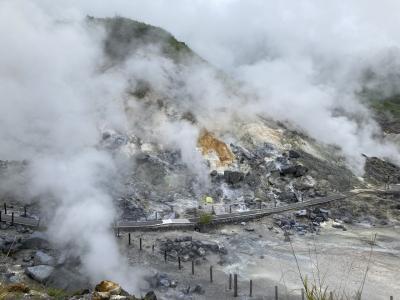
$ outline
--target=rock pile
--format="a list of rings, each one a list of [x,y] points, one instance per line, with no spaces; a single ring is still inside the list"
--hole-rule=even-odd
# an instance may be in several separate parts
[[[191,236],[183,236],[185,237],[177,238],[174,240],[168,239],[162,242],[160,248],[160,250],[163,254],[166,250],[168,256],[174,259],[178,259],[178,257],[181,257],[182,261],[187,261],[202,257],[205,257],[208,253],[223,254],[227,254],[227,250],[223,246],[211,241],[199,241],[193,240]]]
[[[330,215],[330,211],[320,208],[316,208],[313,210],[300,210],[295,213],[295,218],[287,216],[279,215],[274,217],[276,225],[286,232],[295,232],[300,235],[304,235],[307,233],[312,233],[318,231],[321,223],[327,221]]]

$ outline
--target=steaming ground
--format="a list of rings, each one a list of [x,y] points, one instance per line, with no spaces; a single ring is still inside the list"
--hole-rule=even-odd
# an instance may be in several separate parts
[[[203,26],[192,26],[188,16],[193,16],[187,5],[175,0],[169,9],[159,1],[150,12],[147,3],[130,4],[120,0],[113,9],[127,8],[121,14],[145,14],[142,19],[155,20],[186,39],[198,53],[163,29],[121,17],[110,17],[108,9],[90,1],[61,5],[61,10],[49,2],[3,1],[0,5],[0,31],[3,46],[0,52],[0,140],[0,161],[11,160],[16,163],[5,162],[0,189],[2,198],[21,203],[30,203],[48,224],[50,240],[58,249],[67,249],[68,259],[80,262],[79,267],[92,284],[106,278],[115,280],[131,292],[146,288],[142,270],[130,268],[110,230],[115,219],[143,220],[155,218],[156,213],[163,218],[190,217],[203,205],[204,196],[211,196],[222,212],[232,205],[234,211],[291,202],[355,188],[376,187],[400,181],[398,164],[399,150],[395,131],[389,138],[379,125],[388,118],[386,110],[377,117],[370,100],[383,101],[397,94],[399,37],[388,20],[382,28],[379,18],[367,23],[372,6],[357,1],[346,6],[332,5],[332,14],[325,13],[325,8],[310,1],[303,5],[282,4],[276,7],[269,2],[250,1],[244,8],[238,1],[215,4],[195,4],[200,10],[199,17],[212,17],[212,22]],[[356,202],[349,204],[332,218],[392,226],[399,218],[396,200],[380,194],[376,208]],[[188,29],[178,29],[166,17],[179,6]],[[250,23],[245,17],[238,28],[236,17],[240,11],[241,16],[255,15]],[[225,26],[216,26],[215,20],[227,21]],[[394,19],[390,8],[386,20]],[[107,18],[96,18],[103,13],[107,12]],[[383,284],[392,284],[388,276]],[[372,33],[379,39],[370,40]],[[86,17],[87,12],[96,17]]]

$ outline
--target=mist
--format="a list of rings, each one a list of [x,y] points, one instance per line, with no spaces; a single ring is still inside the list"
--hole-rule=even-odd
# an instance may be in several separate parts
[[[88,14],[98,16],[120,15],[164,28],[186,43],[208,61],[245,85],[254,99],[244,108],[242,100],[234,101],[229,97],[219,94],[216,101],[206,101],[229,110],[234,114],[240,106],[240,113],[252,116],[257,112],[276,120],[287,121],[310,136],[323,143],[339,146],[352,170],[358,174],[362,173],[364,161],[360,154],[383,156],[398,161],[398,149],[383,138],[379,126],[373,121],[370,111],[360,100],[359,93],[369,86],[386,96],[398,93],[396,82],[399,73],[396,62],[399,56],[400,36],[398,32],[396,11],[400,8],[399,2],[388,0],[378,3],[373,3],[356,0],[344,3],[320,3],[312,0],[295,3],[288,1],[281,2],[252,0],[202,1],[132,1],[119,0],[110,5],[105,4],[99,5],[94,1],[73,1],[60,7],[53,5],[48,1],[40,4],[54,14],[73,16]],[[212,83],[200,92],[210,94],[219,84]],[[377,75],[370,83],[364,81],[366,71]]]
[[[0,5],[0,33],[2,37],[2,46],[0,52],[0,89],[1,93],[0,110],[0,137],[2,141],[0,156],[3,160],[25,160],[29,162],[25,176],[28,196],[40,198],[43,210],[51,216],[48,225],[51,240],[61,249],[66,249],[81,260],[84,273],[95,283],[106,278],[114,280],[131,291],[137,291],[140,281],[121,255],[111,230],[116,214],[112,203],[110,178],[117,177],[116,164],[111,154],[98,147],[102,127],[107,126],[121,130],[126,126],[123,111],[117,101],[123,90],[122,79],[113,73],[99,75],[98,71],[102,58],[100,41],[102,35],[91,35],[83,22],[62,22],[48,15],[31,3],[23,1],[2,1]],[[19,181],[10,187],[20,190]]]

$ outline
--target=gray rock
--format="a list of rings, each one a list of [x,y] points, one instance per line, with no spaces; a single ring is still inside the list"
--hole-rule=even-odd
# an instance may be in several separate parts
[[[301,165],[296,165],[294,166],[290,166],[282,168],[280,172],[282,177],[283,176],[291,175],[295,177],[300,177],[306,175],[309,169]]]
[[[144,298],[144,300],[157,300],[157,298],[154,292],[155,291],[151,291],[147,292]]]
[[[300,158],[300,153],[294,150],[289,150],[288,154],[289,158],[294,159]]]
[[[164,278],[160,280],[159,283],[160,286],[169,287],[170,285],[170,281],[168,279]]]
[[[197,285],[193,288],[192,293],[200,294],[201,295],[205,293],[205,292],[204,288],[200,285],[199,284]]]
[[[39,250],[39,251],[36,252],[34,259],[36,265],[48,265],[53,266],[55,265],[55,261],[54,257],[51,256],[44,252]]]
[[[244,180],[244,175],[242,172],[234,171],[224,171],[224,180],[229,184],[236,184]]]
[[[46,280],[46,285],[55,288],[64,290],[69,292],[73,292],[86,289],[90,286],[88,279],[84,276],[76,271],[70,270],[64,267],[60,267],[55,269],[50,275],[47,281]]]
[[[44,283],[49,278],[51,274],[54,270],[54,267],[46,265],[37,265],[39,266],[35,266],[26,268],[26,274],[32,278],[33,279],[41,283]]]
[[[21,248],[24,249],[32,249],[41,250],[45,249],[46,250],[51,248],[46,236],[42,233],[38,232],[34,232],[31,236],[22,241],[22,245]]]
[[[204,256],[206,253],[206,251],[202,248],[201,247],[197,249],[197,253],[201,256]]]

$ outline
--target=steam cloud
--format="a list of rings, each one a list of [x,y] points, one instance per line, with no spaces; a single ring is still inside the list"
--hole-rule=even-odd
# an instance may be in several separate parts
[[[397,1],[386,1],[375,4],[359,1],[348,3],[320,3],[316,1],[280,1],[278,5],[273,1],[113,1],[111,6],[92,1],[70,1],[60,4],[49,1],[4,1],[0,3],[0,33],[3,41],[0,50],[0,121],[0,159],[26,159],[31,161],[30,195],[39,195],[57,203],[50,233],[60,245],[73,245],[79,255],[83,255],[84,267],[94,280],[110,277],[132,288],[133,279],[120,269],[124,262],[108,229],[115,215],[108,182],[117,173],[115,159],[108,153],[97,147],[101,136],[100,128],[108,127],[126,132],[141,126],[147,138],[181,150],[183,161],[193,165],[199,174],[204,174],[201,158],[195,147],[200,127],[227,130],[235,118],[250,119],[260,114],[274,119],[287,121],[321,142],[339,146],[353,170],[360,172],[363,165],[360,153],[398,158],[398,147],[384,140],[379,127],[357,95],[367,86],[387,95],[399,92],[395,82],[399,75],[400,37],[397,28],[397,13],[400,5]],[[203,57],[229,74],[243,85],[240,93],[227,92],[225,86],[209,68],[196,66],[179,69],[170,61],[149,50],[128,59],[125,64],[104,73],[98,72],[104,58],[101,49],[101,34],[90,31],[81,21],[87,14],[98,16],[121,15],[163,27],[188,44]],[[180,109],[194,110],[199,126],[180,120],[170,121],[165,115],[124,99],[126,88],[139,74],[153,83],[159,92],[179,100]],[[372,81],[366,82],[363,77],[367,70],[376,74]],[[128,117],[124,111],[127,105],[131,111]],[[170,85],[178,81],[185,85]]]

